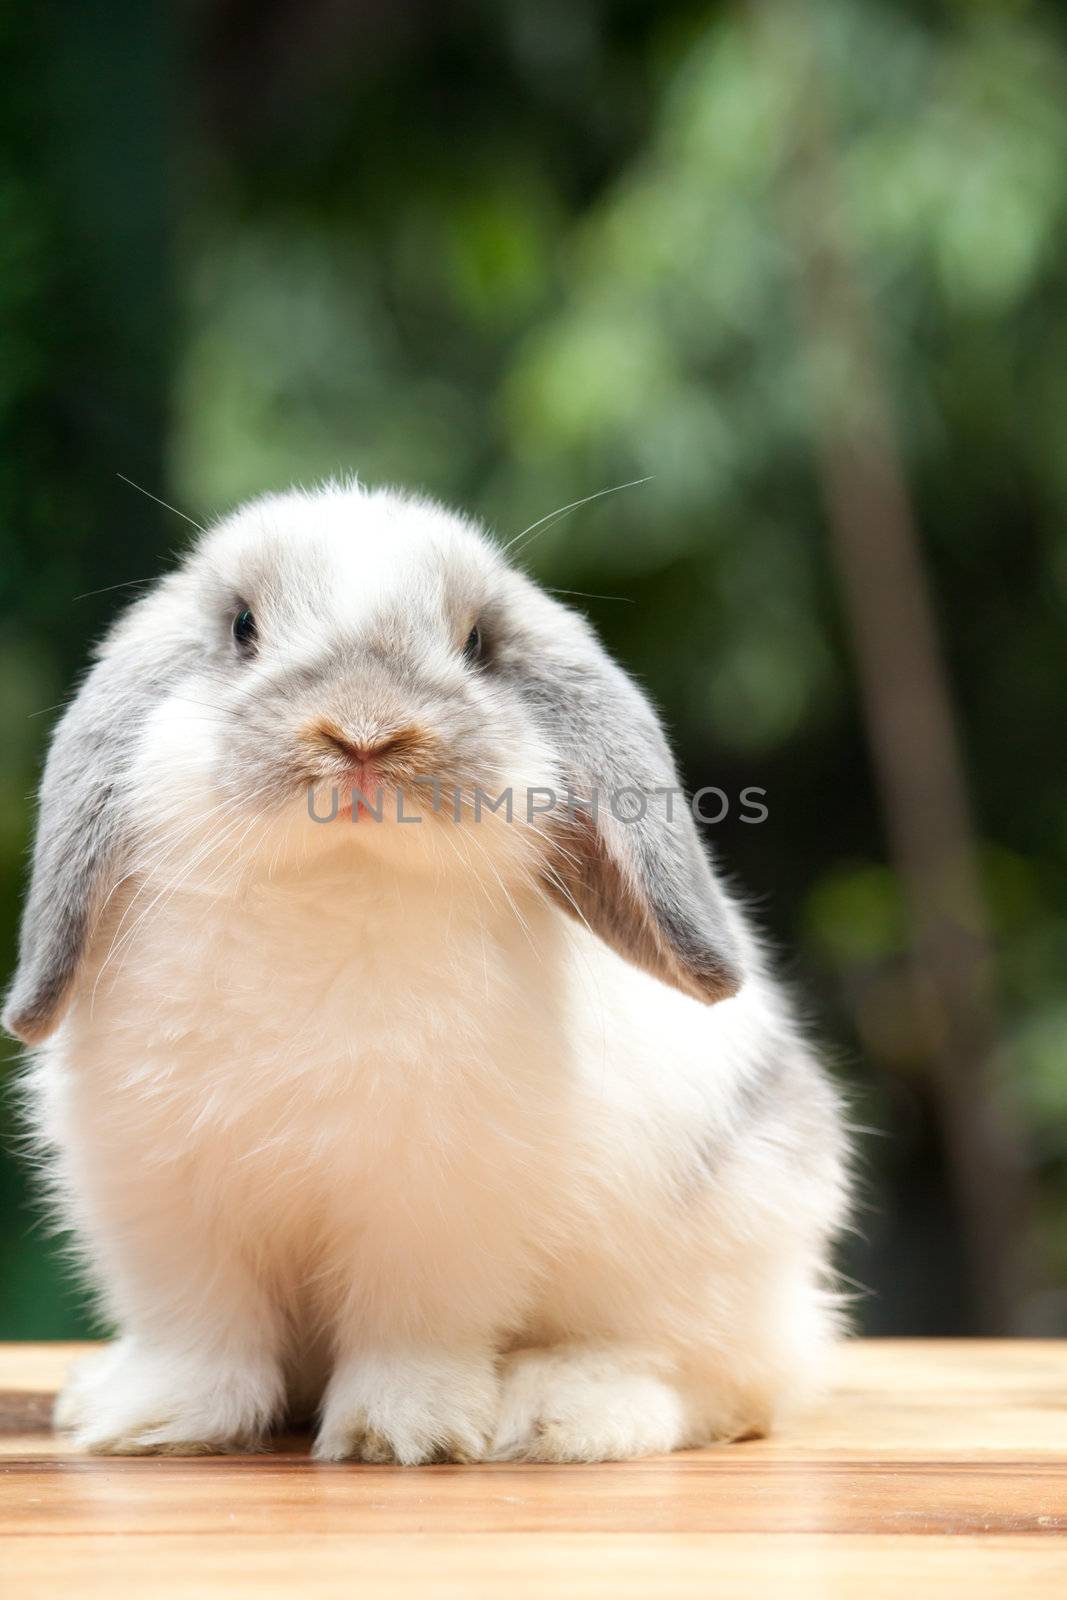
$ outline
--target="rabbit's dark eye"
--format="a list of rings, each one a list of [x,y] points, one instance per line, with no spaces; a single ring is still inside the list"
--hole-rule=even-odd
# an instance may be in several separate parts
[[[479,627],[476,623],[472,628],[465,644],[463,652],[464,660],[469,664],[473,664],[480,659],[482,652],[482,635]]]
[[[241,608],[234,617],[232,625],[233,638],[239,647],[244,650],[250,649],[257,639],[257,628],[253,614],[249,608]]]

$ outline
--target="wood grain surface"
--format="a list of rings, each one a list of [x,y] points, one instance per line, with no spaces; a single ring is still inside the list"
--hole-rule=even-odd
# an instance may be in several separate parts
[[[0,1345],[0,1592],[15,1596],[283,1596],[607,1596],[761,1596],[864,1597],[951,1595],[967,1599],[1067,1596],[1067,1343],[871,1341],[841,1347],[832,1396],[773,1439],[635,1462],[594,1466],[442,1466],[414,1469],[312,1463],[300,1439],[254,1457],[113,1459],[79,1457],[49,1431],[52,1397],[75,1347]]]

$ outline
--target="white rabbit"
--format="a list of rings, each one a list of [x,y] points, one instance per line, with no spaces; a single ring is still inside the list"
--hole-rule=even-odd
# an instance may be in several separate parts
[[[120,618],[56,732],[43,780],[33,874],[5,1027],[31,1046],[26,1087],[51,1186],[119,1339],[74,1370],[56,1417],[90,1451],[121,1453],[247,1449],[287,1416],[317,1414],[316,1456],[381,1461],[614,1459],[758,1433],[818,1375],[836,1325],[828,1252],[845,1214],[845,1145],[837,1096],[806,1046],[742,916],[711,875],[653,712],[580,617],[545,594],[469,522],[417,497],[333,486],[258,500],[206,534],[179,567]]]

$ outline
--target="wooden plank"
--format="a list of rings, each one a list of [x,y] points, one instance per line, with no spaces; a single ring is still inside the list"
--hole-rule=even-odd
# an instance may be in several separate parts
[[[920,1583],[923,1594],[1067,1595],[1067,1342],[882,1342],[853,1343],[840,1351],[832,1395],[774,1439],[635,1462],[592,1466],[442,1466],[414,1470],[312,1463],[303,1440],[284,1440],[271,1452],[248,1457],[97,1459],[75,1455],[50,1429],[51,1397],[74,1350],[67,1346],[0,1346],[0,1567],[19,1594],[281,1594],[296,1588],[317,1594],[535,1595],[766,1595],[785,1585],[790,1595],[896,1595]]]
[[[17,1600],[103,1600],[126,1594],[152,1600],[270,1600],[309,1595],[318,1600],[409,1600],[429,1596],[440,1600],[695,1600],[901,1600],[1062,1600],[1067,1588],[1067,1558],[1048,1540],[992,1538],[788,1536],[757,1542],[741,1536],[673,1536],[657,1540],[630,1536],[554,1535],[447,1537],[332,1536],[311,1541],[297,1532],[266,1537],[211,1535],[192,1541],[175,1537],[120,1541],[83,1536],[57,1542],[41,1536],[8,1544],[3,1551],[4,1584]]]
[[[0,1535],[72,1535],[94,1531],[204,1535],[220,1530],[248,1534],[294,1521],[308,1534],[496,1532],[751,1533],[1067,1534],[1067,1464],[988,1464],[766,1463],[738,1461],[724,1452],[721,1461],[698,1454],[605,1466],[444,1466],[405,1470],[357,1465],[318,1465],[298,1456],[220,1459],[4,1462],[0,1470]]]
[[[832,1398],[768,1439],[730,1447],[730,1453],[770,1460],[865,1459],[873,1454],[880,1461],[951,1457],[986,1459],[992,1451],[998,1459],[1067,1458],[1067,1341],[947,1341],[870,1340],[843,1345],[836,1366]],[[0,1455],[55,1456],[57,1445],[48,1426],[52,1397],[72,1359],[90,1346],[0,1344]]]

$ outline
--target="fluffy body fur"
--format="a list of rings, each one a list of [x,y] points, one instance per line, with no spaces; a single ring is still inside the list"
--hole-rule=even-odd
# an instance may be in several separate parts
[[[828,1254],[844,1210],[843,1141],[836,1095],[808,1050],[738,910],[711,880],[687,834],[526,820],[519,794],[534,786],[588,786],[612,760],[638,784],[674,776],[652,713],[576,617],[511,569],[474,528],[426,503],[348,488],[260,501],[206,536],[182,568],[120,620],[58,737],[44,782],[36,876],[6,1025],[33,1044],[27,1090],[54,1193],[121,1337],[74,1371],[56,1416],[86,1448],[110,1453],[215,1451],[253,1446],[288,1413],[317,1418],[317,1456],[388,1461],[618,1458],[761,1432],[818,1377],[835,1326]],[[309,820],[305,797],[352,776],[336,730],[360,749],[404,735],[372,770],[408,794],[423,823]],[[415,771],[463,788],[463,815],[431,815],[412,785]],[[473,785],[516,789],[516,817],[470,815]],[[255,610],[257,643],[239,660],[229,623],[242,606]],[[486,660],[465,662],[463,641],[480,620]],[[81,834],[72,838],[62,808],[82,805]],[[605,749],[579,758],[601,720]]]

